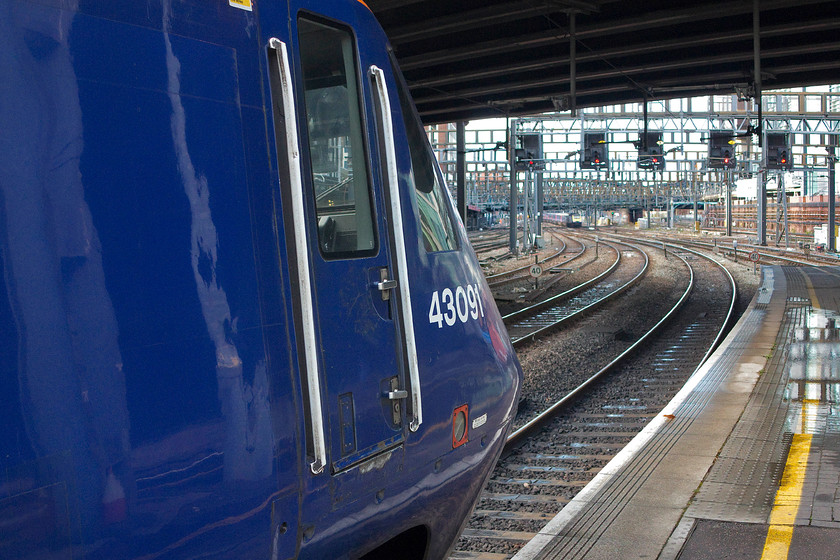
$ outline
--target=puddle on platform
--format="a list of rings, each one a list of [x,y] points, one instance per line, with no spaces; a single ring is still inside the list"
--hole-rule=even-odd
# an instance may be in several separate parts
[[[840,414],[840,315],[836,311],[817,309],[809,309],[805,318],[805,324],[795,329],[786,363],[788,377],[785,398],[792,403],[787,421],[789,431],[793,433],[815,434],[838,422],[827,422],[829,417],[837,418]]]

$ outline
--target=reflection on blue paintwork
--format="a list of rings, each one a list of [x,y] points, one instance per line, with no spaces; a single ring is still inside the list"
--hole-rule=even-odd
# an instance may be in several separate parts
[[[178,169],[189,204],[191,216],[191,237],[190,258],[202,314],[215,349],[218,390],[222,413],[225,417],[224,454],[224,478],[228,481],[253,481],[270,477],[272,469],[272,450],[265,360],[257,362],[250,384],[244,380],[243,363],[236,345],[228,333],[236,330],[236,321],[232,317],[227,295],[217,276],[218,252],[218,234],[210,208],[208,179],[196,170],[188,148],[186,128],[186,112],[181,100],[180,61],[173,50],[169,29],[170,25],[171,1],[164,3],[164,38],[169,98],[172,106],[171,125],[173,143],[178,161]]]
[[[0,110],[0,198],[4,203],[0,230],[7,293],[18,334],[17,355],[4,358],[16,366],[21,416],[13,406],[11,423],[5,425],[17,456],[2,457],[6,467],[0,497],[16,501],[7,508],[19,512],[36,512],[53,497],[67,508],[54,513],[59,525],[57,542],[79,538],[79,524],[70,522],[76,515],[85,530],[95,518],[108,523],[122,522],[126,516],[125,497],[131,477],[129,427],[123,360],[118,343],[119,331],[103,268],[101,241],[85,196],[80,161],[85,148],[79,92],[69,45],[74,18],[61,10],[32,11],[29,6],[3,2],[0,6],[0,66],[4,71]],[[21,529],[44,522],[40,530],[50,534],[49,519],[37,517],[29,523],[21,522]]]
[[[0,524],[0,558],[29,558],[47,547],[67,555],[82,542],[89,558],[127,558],[128,532],[155,537],[131,542],[132,554],[151,552],[175,541],[189,547],[214,518],[220,527],[267,526],[271,494],[276,491],[266,365],[256,325],[249,243],[247,200],[243,198],[240,109],[231,103],[230,84],[235,60],[230,50],[170,32],[172,1],[162,1],[156,20],[133,26],[76,12],[72,1],[64,9],[0,0],[0,98],[0,277],[6,282],[0,302]],[[119,57],[87,54],[115,41],[133,46]],[[225,547],[225,537],[203,542],[205,550]],[[198,74],[205,98],[195,98]]]

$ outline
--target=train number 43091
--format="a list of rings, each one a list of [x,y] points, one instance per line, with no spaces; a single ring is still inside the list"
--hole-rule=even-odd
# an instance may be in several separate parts
[[[464,324],[470,319],[476,320],[479,316],[484,317],[483,305],[477,284],[464,286],[459,286],[453,290],[449,288],[432,292],[429,313],[429,323],[437,324],[439,328],[443,327],[444,323],[448,326],[453,326],[459,321]]]

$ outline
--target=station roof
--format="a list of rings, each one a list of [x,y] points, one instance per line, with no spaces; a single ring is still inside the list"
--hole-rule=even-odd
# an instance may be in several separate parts
[[[754,0],[366,0],[390,38],[423,120],[428,124],[493,117],[520,116],[565,109],[570,103],[570,29],[574,13],[575,38],[576,108],[656,99],[730,93],[753,84],[754,54]],[[840,0],[759,0],[762,90],[840,82]]]

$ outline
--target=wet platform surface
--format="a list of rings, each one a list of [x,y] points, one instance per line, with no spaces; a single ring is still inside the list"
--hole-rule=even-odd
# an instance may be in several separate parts
[[[749,309],[709,361],[696,373],[663,412],[525,547],[515,556],[516,560],[573,558],[691,560],[710,558],[777,559],[840,559],[840,319],[840,268],[765,267],[762,271],[762,283]]]

